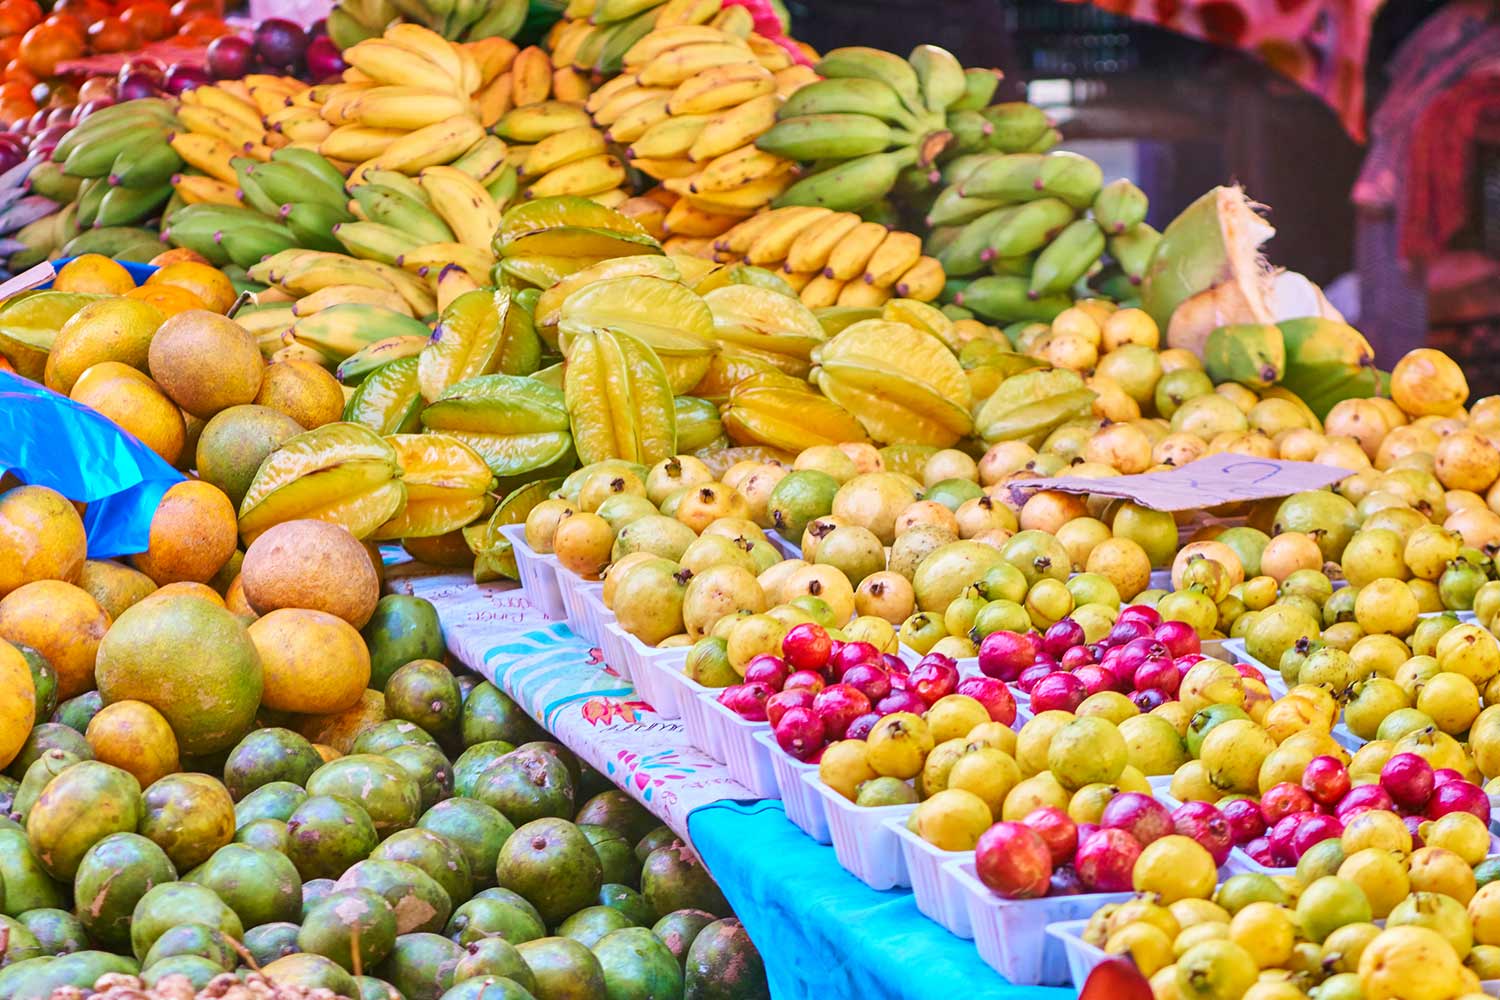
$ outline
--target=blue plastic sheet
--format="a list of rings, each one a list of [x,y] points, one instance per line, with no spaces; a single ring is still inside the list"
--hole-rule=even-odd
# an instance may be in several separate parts
[[[910,890],[875,891],[839,867],[832,847],[818,845],[788,821],[779,800],[750,802],[722,802],[697,809],[689,815],[690,834],[699,853],[735,909],[765,961],[773,997],[780,1000],[952,1000],[955,996],[1021,1000],[1073,1000],[1071,989],[1014,986],[981,961],[972,942],[958,938],[920,914]]]
[[[147,548],[151,518],[165,490],[185,478],[142,443],[101,414],[21,377],[0,371],[0,473],[10,471],[27,484],[50,487],[68,498],[88,503],[84,519],[88,535],[88,555],[92,558],[105,558],[141,552]]]

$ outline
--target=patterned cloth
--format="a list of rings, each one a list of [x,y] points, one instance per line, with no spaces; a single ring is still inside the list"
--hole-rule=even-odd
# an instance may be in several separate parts
[[[565,624],[549,620],[528,602],[522,590],[515,584],[475,584],[467,574],[443,574],[412,564],[388,568],[388,589],[421,597],[435,604],[450,654],[500,687],[563,744],[641,802],[682,837],[688,837],[687,814],[700,806],[726,799],[743,800],[755,797],[730,777],[726,767],[691,745],[680,721],[662,719],[619,672],[603,660],[602,652],[571,632]]]

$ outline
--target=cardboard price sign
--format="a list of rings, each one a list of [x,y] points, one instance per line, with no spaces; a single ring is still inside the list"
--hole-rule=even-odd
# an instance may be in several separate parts
[[[1350,476],[1353,471],[1325,464],[1267,459],[1221,452],[1169,471],[1096,479],[1060,477],[1013,482],[1011,489],[1024,493],[1047,489],[1122,498],[1151,509],[1169,512],[1203,509],[1228,503],[1283,497],[1305,490],[1319,489]]]

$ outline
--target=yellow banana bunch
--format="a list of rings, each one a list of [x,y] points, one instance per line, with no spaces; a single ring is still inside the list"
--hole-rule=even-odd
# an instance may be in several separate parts
[[[236,148],[236,155],[255,155],[253,150],[277,148],[291,141],[279,133],[268,130],[263,120],[263,114],[248,84],[243,81],[225,81],[183,91],[177,116],[188,132],[219,139]]]
[[[482,89],[475,95],[480,117],[486,127],[494,127],[510,110],[539,104],[551,100],[580,105],[591,91],[588,76],[569,66],[554,67],[548,53],[539,47],[531,46],[516,53],[505,68],[486,81]]]
[[[757,214],[733,226],[714,242],[715,259],[726,262],[739,261],[777,271],[798,293],[804,305],[814,309],[835,306],[876,307],[895,297],[929,301],[936,299],[947,280],[937,259],[923,255],[919,236],[863,220],[856,214],[809,206],[790,206]]]
[[[805,67],[797,66],[779,45],[755,34],[736,6],[705,16],[706,4],[691,18],[674,9],[667,19],[668,3],[652,27],[623,53],[623,72],[591,94],[584,105],[610,142],[626,145],[626,159],[635,169],[662,182],[665,189],[680,198],[663,223],[663,236],[697,241],[716,236],[765,207],[795,180],[795,163],[755,149],[755,140],[775,124],[776,112],[786,95],[817,78]]]

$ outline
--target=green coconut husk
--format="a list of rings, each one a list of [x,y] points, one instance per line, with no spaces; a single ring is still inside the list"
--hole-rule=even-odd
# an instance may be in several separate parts
[[[1206,339],[1215,328],[1232,324],[1271,323],[1276,319],[1273,301],[1274,273],[1259,249],[1275,232],[1240,188],[1219,186],[1200,197],[1167,226],[1142,282],[1141,305],[1156,321],[1171,348],[1185,348],[1201,356]]]

